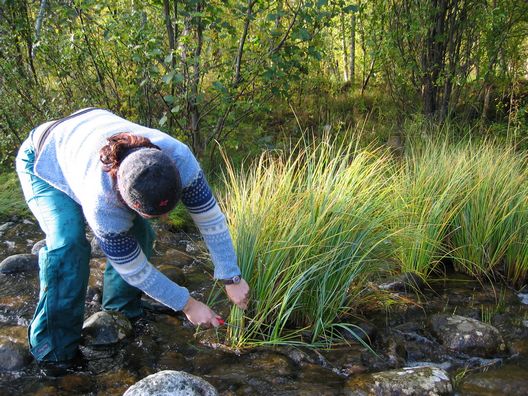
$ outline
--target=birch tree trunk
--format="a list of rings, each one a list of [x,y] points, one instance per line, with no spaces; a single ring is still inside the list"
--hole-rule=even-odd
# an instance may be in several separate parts
[[[345,82],[349,81],[348,66],[349,61],[348,56],[348,51],[346,39],[346,30],[345,26],[344,15],[342,11],[340,16],[341,26],[341,36],[343,55],[343,77]]]
[[[350,35],[350,52],[349,75],[349,79],[353,85],[355,78],[355,47],[356,25],[356,16],[355,12],[351,14],[350,26],[351,30]]]

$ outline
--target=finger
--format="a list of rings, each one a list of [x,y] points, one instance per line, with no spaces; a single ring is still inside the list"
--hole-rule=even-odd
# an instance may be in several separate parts
[[[215,328],[219,327],[220,325],[220,324],[219,320],[215,317],[213,317],[210,322],[211,325]]]

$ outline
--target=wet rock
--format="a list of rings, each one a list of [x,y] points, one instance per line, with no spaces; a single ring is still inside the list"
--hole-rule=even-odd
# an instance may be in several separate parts
[[[344,389],[344,394],[348,396],[365,396],[374,394],[379,395],[391,395],[395,396],[404,395],[408,396],[415,395],[417,396],[426,395],[430,396],[451,394],[453,389],[450,379],[446,371],[435,367],[409,367],[400,369],[382,372],[366,375],[357,376],[347,382]]]
[[[88,376],[80,374],[70,374],[63,377],[57,378],[57,384],[62,393],[69,394],[89,394],[93,391],[94,385],[93,379]]]
[[[375,340],[378,330],[375,325],[368,322],[361,322],[360,324],[354,325],[346,329],[340,327],[338,331],[343,335],[344,339],[355,342],[359,340],[371,345]]]
[[[88,286],[87,290],[86,299],[87,302],[92,302],[97,304],[101,304],[102,300],[102,292],[100,288],[96,286]]]
[[[29,360],[29,354],[27,348],[23,344],[6,339],[0,339],[0,371],[11,371],[18,370],[24,367]]]
[[[526,395],[528,384],[527,368],[517,366],[510,364],[499,368],[487,370],[486,372],[472,374],[464,378],[460,386],[460,390],[464,396],[469,396],[498,395],[505,394],[509,396],[517,396]]]
[[[323,366],[328,366],[328,362],[327,362],[325,357],[315,350],[311,350],[307,348],[301,346],[297,347],[293,346],[277,346],[273,350],[282,354],[286,356],[298,366],[303,366],[307,364],[317,364]]]
[[[118,312],[112,312],[104,311],[102,312],[98,312],[88,318],[83,325],[82,334],[84,341],[84,345],[94,346],[114,344],[133,334],[132,326],[129,320],[122,314]]]
[[[46,246],[46,241],[47,240],[43,239],[34,244],[31,250],[31,254],[38,256],[39,254],[40,249]]]
[[[363,364],[362,353],[369,352],[368,349],[361,345],[356,343],[356,344],[337,346],[321,352],[324,355],[328,362],[328,367],[335,373],[343,377],[364,373],[368,371],[368,367]]]
[[[464,353],[475,356],[486,357],[490,357],[502,353],[506,350],[506,345],[498,330],[492,326],[474,319],[457,315],[435,314],[430,319],[430,325],[433,335],[445,346],[451,350]]]
[[[217,386],[221,390],[227,384],[233,389],[237,389],[237,394],[280,394],[277,388],[281,389],[286,383],[290,382],[298,370],[287,357],[281,354],[266,350],[262,351],[257,351],[238,357],[234,355],[229,356],[225,354],[218,359],[218,356],[211,356],[202,358],[203,363],[199,363],[196,358],[193,359],[194,367],[202,372],[207,372],[207,379],[213,384]]]
[[[143,379],[132,386],[125,392],[123,396],[192,396],[215,396],[219,394],[214,387],[206,381],[201,378],[182,371],[175,371],[165,370],[149,376]]]
[[[402,367],[407,359],[405,346],[400,337],[394,337],[393,334],[387,333],[380,336],[375,349],[381,353],[377,354],[367,350],[362,352],[361,359],[364,365],[373,371],[383,371]]]
[[[167,314],[171,315],[174,314],[174,310],[173,310],[165,305],[153,299],[148,296],[144,295],[143,297],[142,295],[142,302],[141,302],[143,309],[149,311],[160,314]]]
[[[7,274],[23,272],[33,271],[38,269],[38,258],[31,254],[15,254],[17,255],[10,256],[3,260],[0,264],[0,273]]]
[[[424,282],[422,278],[417,274],[413,272],[407,272],[402,274],[396,278],[378,286],[382,290],[397,292],[411,292],[420,290],[424,287]]]
[[[165,263],[169,263],[174,266],[183,267],[187,265],[191,265],[195,258],[191,255],[180,250],[172,248],[168,248],[163,257],[157,260],[161,263],[159,264]]]
[[[14,223],[12,222],[7,222],[1,225],[0,226],[0,235],[14,225]]]
[[[188,369],[190,364],[187,360],[184,354],[176,351],[167,351],[161,355],[158,364],[159,368],[166,370],[179,370]]]
[[[106,257],[104,253],[100,247],[98,242],[96,238],[94,236],[91,240],[90,244],[91,246],[91,257],[94,258],[102,258]]]

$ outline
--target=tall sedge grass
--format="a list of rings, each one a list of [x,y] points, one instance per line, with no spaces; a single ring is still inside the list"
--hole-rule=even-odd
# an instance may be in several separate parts
[[[463,147],[455,146],[445,142],[430,142],[426,145],[412,145],[394,179],[394,196],[393,203],[394,221],[393,226],[396,238],[394,254],[402,272],[412,272],[424,278],[428,277],[440,260],[448,254],[444,241],[449,232],[452,221],[465,199],[470,168],[467,158],[467,154]]]
[[[229,222],[242,273],[251,286],[251,307],[244,312],[235,307],[229,317],[228,342],[236,348],[259,344],[306,343],[313,345],[330,344],[346,330],[353,331],[350,319],[355,307],[363,301],[366,282],[385,270],[413,272],[427,279],[444,257],[453,260],[457,268],[480,278],[490,278],[501,272],[514,284],[525,282],[528,271],[528,187],[525,158],[511,148],[484,143],[453,144],[437,142],[413,146],[399,162],[380,150],[359,149],[349,139],[342,143],[326,138],[318,144],[307,144],[292,149],[290,153],[266,152],[254,163],[237,171],[228,163],[224,177],[225,193],[221,201]]]
[[[520,201],[516,207],[515,216],[508,224],[510,229],[505,231],[512,236],[505,251],[504,260],[505,274],[507,278],[513,285],[520,286],[527,279],[528,271],[528,185],[525,183],[518,197]]]
[[[340,321],[352,310],[354,298],[362,289],[366,273],[375,272],[389,234],[386,224],[389,194],[390,190],[385,172],[389,162],[387,157],[367,150],[355,152],[351,146],[340,145],[327,139],[318,145],[299,148],[292,154],[265,153],[253,166],[237,173],[229,166],[226,176],[225,212],[228,217],[243,276],[247,278],[252,288],[252,308],[245,315],[234,307],[229,323],[236,323],[227,336],[234,346],[262,343],[278,344],[298,340],[301,333],[309,332],[308,343],[329,342],[347,326]]]
[[[453,220],[450,242],[452,249],[452,256],[460,269],[480,277],[494,275],[502,264],[507,264],[506,274],[512,281],[517,282],[526,274],[528,260],[526,247],[527,225],[528,220],[526,194],[526,164],[524,155],[516,152],[510,147],[499,147],[486,142],[477,146],[468,146],[467,151],[471,157],[471,173],[467,178],[469,187],[467,198]]]

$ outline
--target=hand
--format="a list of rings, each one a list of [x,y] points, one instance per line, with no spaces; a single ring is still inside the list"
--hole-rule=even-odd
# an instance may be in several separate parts
[[[189,300],[185,306],[182,311],[183,311],[190,322],[197,326],[200,326],[208,328],[212,326],[217,327],[224,323],[223,319],[212,310],[206,305],[195,299],[190,296]]]
[[[241,309],[246,309],[248,305],[249,295],[249,287],[247,283],[244,279],[241,279],[240,283],[236,284],[232,284],[226,285],[226,292],[230,300]]]

